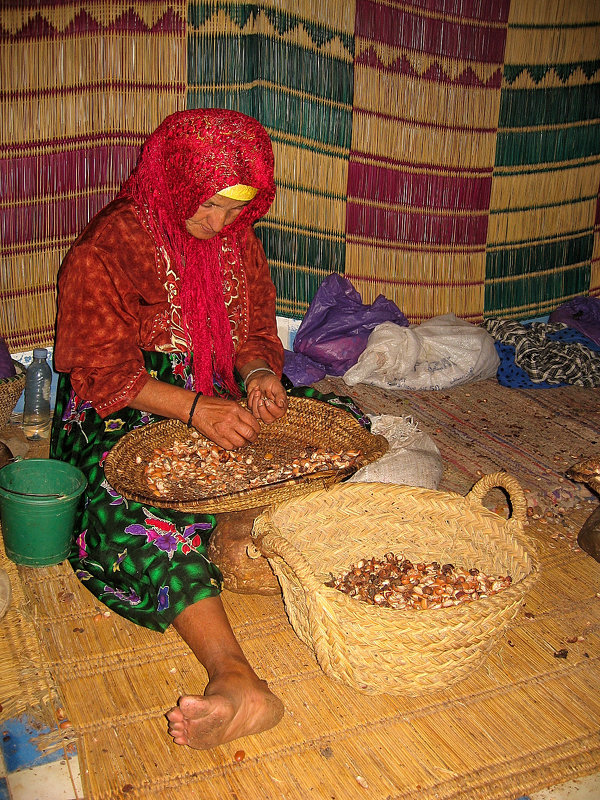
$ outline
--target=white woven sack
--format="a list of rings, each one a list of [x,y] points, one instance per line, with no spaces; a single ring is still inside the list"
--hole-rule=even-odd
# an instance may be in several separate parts
[[[369,335],[367,345],[355,364],[342,376],[347,385],[352,386],[362,383],[389,389],[435,390],[446,389],[472,381],[481,380],[495,376],[500,362],[492,336],[483,328],[458,318],[453,314],[445,314],[407,328],[387,321],[379,325]]]
[[[379,482],[413,486],[436,490],[442,477],[443,465],[439,450],[429,435],[421,431],[411,416],[400,417],[390,415],[370,416],[372,433],[384,435],[391,447],[386,454],[376,461],[360,469],[347,482]]]

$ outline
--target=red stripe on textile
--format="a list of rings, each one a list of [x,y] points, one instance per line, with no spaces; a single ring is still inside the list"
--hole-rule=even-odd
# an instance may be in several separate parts
[[[170,8],[160,17],[154,25],[148,26],[131,7],[105,26],[85,10],[81,10],[66,28],[60,29],[51,23],[47,16],[39,13],[31,17],[15,34],[0,26],[0,40],[13,42],[30,40],[49,39],[62,39],[66,37],[83,36],[91,34],[121,34],[125,33],[146,34],[150,33],[171,35],[176,34],[183,35],[186,29],[186,19],[177,14]],[[72,7],[72,2],[64,4]],[[53,6],[59,5],[53,2]],[[101,9],[102,14],[106,13]]]
[[[506,30],[493,25],[475,25],[466,20],[461,22],[425,16],[405,10],[407,6],[395,7],[381,4],[373,0],[356,0],[355,35],[376,42],[395,48],[405,48],[423,53],[461,60],[473,60],[483,63],[503,64]]]
[[[507,22],[510,8],[510,0],[387,0],[388,5],[406,7],[411,6],[418,10],[424,10],[445,15],[453,15],[474,20],[481,20],[500,23]]]
[[[479,178],[460,178],[432,173],[414,173],[360,164],[350,161],[347,181],[352,188],[352,197],[347,200],[368,199],[379,202],[398,204],[427,209],[438,208],[449,210],[488,210],[492,181],[491,177]]]
[[[56,147],[61,152],[68,146],[83,145],[84,149],[96,142],[114,141],[131,142],[140,147],[147,138],[147,134],[121,131],[122,132],[104,132],[96,134],[89,133],[76,136],[65,136],[60,138],[31,140],[26,142],[8,143],[0,143],[0,153],[4,151],[9,152],[13,151],[21,155],[28,151],[40,152],[38,150]],[[114,147],[119,145],[110,145]]]
[[[54,292],[56,288],[56,284],[54,283],[43,284],[28,288],[11,291],[4,291],[0,292],[0,300],[20,298],[37,295],[44,293]]]
[[[457,254],[470,255],[487,252],[485,245],[456,245],[452,244],[444,245],[437,245],[433,243],[416,243],[396,241],[379,241],[369,237],[359,234],[352,235],[348,234],[345,239],[349,243],[369,248],[370,251],[382,251],[389,252],[394,251],[415,254],[442,254],[455,255]]]
[[[363,274],[359,271],[351,270],[352,278],[356,278],[366,282],[392,286],[398,286],[436,288],[471,287],[475,287],[484,285],[484,281],[452,280],[454,281],[429,281],[418,278],[414,280],[406,278],[397,279],[389,278],[374,278],[371,276]]]
[[[431,129],[437,131],[462,132],[470,134],[476,134],[480,133],[484,134],[497,132],[497,127],[476,127],[444,124],[436,120],[428,121],[420,120],[413,117],[407,117],[379,112],[355,106],[352,112],[356,115],[360,115],[383,120],[396,124],[398,123],[426,129]]]
[[[4,208],[2,223],[2,246],[6,247],[29,241],[38,242],[61,237],[73,237],[80,233],[92,217],[106,205],[107,198],[100,194],[74,198],[64,199],[48,198],[36,203],[30,201],[27,205]]]
[[[493,166],[485,167],[468,166],[464,167],[453,165],[434,164],[425,162],[416,162],[405,160],[395,159],[381,155],[359,150],[350,150],[350,159],[364,159],[370,162],[377,162],[383,165],[389,165],[393,167],[405,167],[414,170],[426,170],[429,174],[433,172],[442,172],[451,175],[465,173],[488,175],[493,176]]]
[[[64,85],[56,88],[19,90],[15,91],[0,92],[0,101],[5,102],[11,100],[23,100],[57,96],[69,96],[85,94],[92,92],[111,91],[116,90],[174,92],[181,92],[186,88],[186,83],[157,83],[134,81],[116,81],[112,80],[78,85]]]
[[[4,257],[10,257],[17,256],[21,257],[33,254],[39,255],[43,252],[50,252],[58,250],[66,250],[73,242],[73,235],[61,239],[46,240],[33,242],[18,243],[12,247],[6,247],[3,243],[0,247],[0,251]],[[110,198],[107,198],[105,205],[109,202]]]
[[[469,66],[455,78],[450,77],[440,64],[431,65],[423,72],[418,72],[406,56],[400,57],[386,64],[379,57],[374,47],[370,46],[360,53],[355,60],[355,65],[359,65],[374,69],[379,72],[397,75],[402,75],[421,80],[452,85],[485,88],[500,88],[502,84],[502,69],[498,69],[484,82]]]
[[[32,346],[37,347],[40,341],[47,341],[52,342],[54,338],[54,326],[47,325],[24,330],[20,329],[17,331],[8,333],[7,337],[10,341],[11,352],[23,348],[28,348]]]
[[[121,184],[131,171],[137,160],[139,148],[131,145],[113,146],[105,145],[86,150],[75,150],[37,156],[27,156],[4,160],[0,160],[0,194],[5,202],[33,201],[44,196],[74,192],[109,184]]]
[[[423,213],[415,214],[384,208],[369,207],[357,204],[349,200],[347,204],[347,233],[370,237],[382,240],[452,245],[471,244],[484,244],[486,240],[488,221],[487,215],[470,216],[436,215]]]

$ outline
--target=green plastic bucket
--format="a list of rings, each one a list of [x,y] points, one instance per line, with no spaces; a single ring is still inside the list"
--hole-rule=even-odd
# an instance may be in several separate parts
[[[26,459],[13,462],[0,469],[0,517],[5,548],[7,557],[17,564],[33,567],[39,567],[61,563],[70,553],[76,513],[81,496],[86,487],[86,479],[81,470],[67,463],[52,459]]]

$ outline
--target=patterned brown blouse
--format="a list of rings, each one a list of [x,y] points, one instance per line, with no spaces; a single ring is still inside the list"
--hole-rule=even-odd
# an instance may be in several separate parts
[[[178,300],[178,278],[156,251],[152,240],[138,219],[130,201],[121,199],[110,204],[94,218],[66,255],[58,275],[58,310],[54,352],[55,367],[60,372],[70,373],[72,385],[79,396],[91,402],[102,418],[126,406],[140,391],[149,377],[145,369],[142,351],[182,352],[189,349]],[[247,237],[242,269],[235,268],[235,259],[228,260],[226,246],[223,255],[224,293],[236,352],[235,366],[239,368],[253,359],[263,358],[280,377],[283,366],[283,348],[277,334],[275,311],[275,290],[262,246],[251,228]]]

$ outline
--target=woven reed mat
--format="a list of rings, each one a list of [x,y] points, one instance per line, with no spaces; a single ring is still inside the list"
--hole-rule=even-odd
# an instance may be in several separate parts
[[[126,798],[268,800],[317,798],[351,800],[372,796],[396,800],[507,800],[597,770],[600,762],[600,695],[600,565],[573,545],[566,524],[578,530],[591,511],[587,503],[567,509],[562,516],[532,518],[526,529],[538,543],[542,573],[523,610],[481,669],[450,689],[411,698],[365,695],[327,678],[288,624],[281,598],[223,593],[233,627],[251,663],[285,701],[286,713],[276,729],[204,752],[174,746],[167,735],[164,714],[181,692],[202,692],[206,674],[173,631],[162,635],[143,630],[115,616],[98,616],[98,602],[77,582],[68,564],[39,569],[18,568],[23,600],[15,603],[28,611],[22,623],[34,627],[39,646],[39,657],[15,640],[13,657],[21,671],[31,661],[37,675],[48,676],[76,732],[86,800]],[[530,444],[507,446],[504,465],[519,478],[526,473]],[[472,453],[464,470],[483,469],[485,438],[475,425],[463,454]],[[367,407],[374,398],[365,393],[359,398],[371,413],[417,412],[405,398],[380,408]],[[598,418],[594,392],[588,391],[580,416]],[[444,480],[469,485],[469,474],[453,465]],[[575,405],[563,415],[564,425],[577,431]],[[550,426],[535,425],[541,448],[545,434],[561,435]],[[451,450],[450,431],[460,440],[463,428],[449,421],[447,451]],[[553,390],[536,400],[536,405],[563,399]],[[522,426],[527,415],[522,407],[514,422]],[[238,748],[246,752],[239,764],[233,757]],[[441,402],[439,394],[427,401],[432,405]],[[545,461],[535,467],[543,477]],[[456,412],[445,405],[450,419]],[[369,783],[366,790],[356,776]]]
[[[162,715],[181,692],[201,692],[206,674],[176,635],[147,632],[113,615],[99,618],[95,599],[79,585],[67,564],[39,569],[19,568],[24,597],[40,644],[40,658],[24,650],[25,662],[33,661],[39,674],[49,674],[79,738],[78,750],[86,799],[158,798],[219,800],[223,798],[279,800],[311,797],[350,800],[372,796],[398,799],[509,800],[545,786],[597,771],[600,760],[600,698],[597,690],[600,680],[600,563],[547,537],[555,522],[542,526],[538,521],[527,528],[540,543],[543,575],[526,602],[526,610],[479,671],[451,689],[415,698],[364,695],[326,678],[287,621],[280,598],[224,594],[224,601],[236,632],[251,662],[285,702],[286,714],[276,729],[208,751],[194,751],[172,745]],[[246,758],[237,764],[233,753],[244,748]],[[370,786],[369,796],[355,777],[362,776]],[[554,657],[562,649],[568,650],[566,658]],[[585,516],[581,509],[574,513],[582,523]]]

